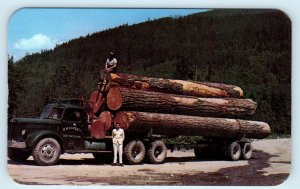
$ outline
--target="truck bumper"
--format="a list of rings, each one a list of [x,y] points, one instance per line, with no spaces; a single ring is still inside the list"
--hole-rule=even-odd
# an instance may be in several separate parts
[[[8,147],[15,148],[26,148],[26,143],[24,142],[8,141]]]

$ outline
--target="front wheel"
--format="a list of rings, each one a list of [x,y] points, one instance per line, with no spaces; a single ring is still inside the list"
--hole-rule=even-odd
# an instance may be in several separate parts
[[[14,161],[21,162],[27,160],[30,155],[30,152],[18,149],[12,148],[8,148],[8,155],[9,159],[10,159]]]
[[[124,150],[124,154],[125,160],[126,161],[130,164],[135,165],[133,164],[138,164],[142,163],[145,157],[145,154],[146,152],[144,144],[139,140],[135,140],[130,142],[125,146]]]
[[[59,143],[56,139],[52,138],[47,138],[40,140],[33,149],[33,153],[32,154],[34,159],[37,164],[45,166],[48,166],[56,164],[59,159],[61,152],[61,147]]]

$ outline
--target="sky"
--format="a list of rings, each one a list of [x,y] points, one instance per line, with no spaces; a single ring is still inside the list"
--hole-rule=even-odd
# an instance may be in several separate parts
[[[28,54],[39,52],[46,49],[52,49],[57,45],[70,40],[76,38],[121,25],[126,24],[130,25],[159,18],[171,16],[183,16],[200,12],[208,11],[204,9],[77,9],[71,8],[67,9],[49,8],[24,8],[15,12],[11,17],[8,24],[8,51],[9,55],[14,57],[14,60],[18,60]]]

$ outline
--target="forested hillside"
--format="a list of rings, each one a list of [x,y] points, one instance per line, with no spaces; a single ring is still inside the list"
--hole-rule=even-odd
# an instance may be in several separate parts
[[[253,119],[268,122],[274,133],[285,134],[290,133],[291,119],[291,23],[287,16],[280,11],[272,10],[214,10],[206,12],[183,17],[170,17],[146,22],[129,26],[124,25],[108,30],[102,31],[66,42],[52,50],[46,50],[36,54],[28,55],[14,64],[11,56],[9,60],[9,117],[13,116],[38,115],[50,98],[58,98],[76,97],[82,95],[87,98],[96,85],[99,78],[99,69],[104,67],[104,63],[109,52],[113,51],[117,54],[119,62],[119,72],[139,74],[155,77],[185,79],[232,84],[240,86],[244,91],[246,98],[251,98],[258,103],[257,113]]]

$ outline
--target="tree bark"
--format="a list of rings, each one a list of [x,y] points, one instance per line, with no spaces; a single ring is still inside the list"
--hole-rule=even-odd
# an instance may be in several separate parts
[[[107,105],[110,110],[115,110],[138,111],[144,112],[165,113],[178,114],[199,116],[220,117],[235,117],[233,118],[242,117],[246,117],[255,113],[256,107],[256,103],[250,99],[222,98],[199,98],[191,96],[187,96],[154,92],[146,91],[115,87],[112,87],[108,93],[107,98]]]
[[[142,90],[159,92],[176,94],[203,97],[212,97],[219,98],[230,97],[239,98],[243,96],[243,92],[241,88],[237,86],[230,85],[217,83],[199,82],[168,79],[158,78],[151,78],[143,76],[134,75],[119,73],[111,73],[110,81],[125,88],[138,89]]]
[[[249,138],[256,138],[258,139],[267,137],[270,133],[270,128],[268,124],[263,122],[220,118],[202,117],[179,115],[139,112],[121,111],[116,113],[113,121],[120,123],[123,128],[129,133],[131,132],[135,133],[146,134],[150,133],[169,136],[171,137],[180,135],[185,136],[198,136],[211,137],[230,138],[235,139],[244,137]]]

